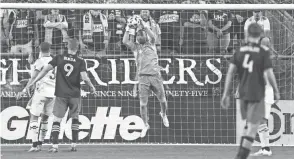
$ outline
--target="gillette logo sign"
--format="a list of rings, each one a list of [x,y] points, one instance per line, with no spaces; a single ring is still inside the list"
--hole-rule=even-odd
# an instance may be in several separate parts
[[[120,116],[121,111],[121,107],[97,107],[96,114],[91,119],[83,115],[79,116],[80,125],[79,140],[85,139],[87,137],[92,140],[107,139],[113,140],[119,135],[123,139],[129,141],[135,140],[139,138],[142,130],[144,126],[143,120],[138,116],[132,115],[125,117]],[[10,106],[2,111],[0,115],[1,117],[1,138],[5,140],[18,140],[23,138],[24,143],[26,142],[25,140],[31,139],[31,133],[28,129],[29,120],[29,115],[28,111],[24,108],[19,106]],[[65,136],[69,139],[73,138],[72,137],[71,130],[71,119],[67,120],[68,112],[63,119],[61,123],[61,127],[60,132],[59,139],[64,139]],[[49,139],[51,135],[51,130],[54,118],[50,117],[48,123],[48,131],[45,139]]]

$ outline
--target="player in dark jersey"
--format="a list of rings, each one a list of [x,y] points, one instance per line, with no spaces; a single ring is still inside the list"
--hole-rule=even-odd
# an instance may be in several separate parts
[[[80,111],[81,103],[81,91],[80,79],[86,82],[90,87],[95,96],[97,95],[95,88],[91,82],[87,74],[85,61],[82,58],[78,57],[76,53],[79,47],[79,43],[77,39],[72,39],[68,41],[68,53],[62,55],[58,55],[53,58],[46,67],[45,67],[31,84],[28,88],[43,78],[47,73],[49,71],[57,67],[57,71],[55,93],[55,97],[56,95],[53,111],[54,116],[52,130],[53,145],[49,152],[58,152],[58,139],[60,128],[60,123],[66,112],[69,107],[69,114],[72,119],[72,140],[71,151],[76,151],[76,144],[78,140],[79,124],[78,116]]]
[[[221,103],[223,108],[228,108],[230,104],[230,99],[229,94],[232,81],[235,72],[237,71],[240,79],[239,91],[240,105],[241,114],[243,119],[247,121],[242,138],[241,139],[239,151],[235,159],[246,159],[248,156],[255,137],[260,123],[265,115],[264,96],[265,98],[265,77],[267,79],[274,89],[275,95],[276,100],[279,100],[280,97],[272,67],[269,48],[265,46],[259,44],[259,39],[260,41],[262,30],[258,24],[254,23],[249,26],[248,33],[248,44],[241,47],[236,51],[232,58],[228,71],[225,83],[225,88]]]

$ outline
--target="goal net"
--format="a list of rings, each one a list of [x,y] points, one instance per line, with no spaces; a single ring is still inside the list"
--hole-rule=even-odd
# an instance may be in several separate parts
[[[51,52],[53,56],[67,52],[67,40],[75,38],[80,42],[79,56],[83,57],[87,64],[88,75],[98,91],[99,97],[94,97],[83,82],[81,95],[82,99],[82,106],[80,114],[80,124],[79,142],[84,143],[158,143],[201,144],[236,144],[243,126],[233,98],[237,81],[236,77],[231,94],[231,107],[227,110],[221,109],[220,102],[229,61],[234,49],[240,46],[244,38],[244,26],[247,19],[269,20],[270,41],[274,57],[273,61],[275,73],[281,94],[282,101],[273,106],[269,124],[271,135],[271,143],[275,145],[285,145],[294,144],[293,129],[294,100],[293,73],[293,25],[285,15],[284,11],[294,10],[289,5],[277,4],[268,5],[192,4],[93,4],[10,4],[6,3],[1,6],[1,70],[1,142],[5,144],[23,144],[30,143],[29,118],[29,111],[26,106],[30,98],[29,93],[18,101],[14,98],[24,87],[29,80],[32,67],[31,63],[39,57],[39,44],[43,42],[51,43]],[[130,34],[128,39],[136,42],[136,33],[138,29],[130,28],[126,29],[131,17],[141,17],[144,24],[151,28],[157,38],[155,43],[159,58],[159,64],[163,67],[162,76],[166,89],[166,94],[168,102],[168,116],[170,123],[170,128],[164,127],[160,115],[160,104],[151,90],[148,106],[149,121],[151,128],[144,139],[139,137],[144,123],[140,117],[139,97],[133,97],[136,72],[135,54],[121,41],[127,29]],[[71,136],[71,119],[66,115],[62,121],[59,139],[64,143],[69,143]],[[46,137],[48,144],[51,133],[50,128]],[[52,126],[52,116],[48,124]]]

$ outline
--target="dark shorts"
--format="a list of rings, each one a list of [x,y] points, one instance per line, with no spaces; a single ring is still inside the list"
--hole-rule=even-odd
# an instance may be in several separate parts
[[[53,111],[54,116],[55,116],[59,118],[63,118],[66,113],[68,108],[69,108],[69,115],[70,117],[78,119],[79,114],[81,107],[81,98],[68,98],[56,97],[55,100]]]
[[[157,75],[153,76],[149,76],[143,75],[144,76],[139,76],[139,95],[140,99],[144,98],[142,99],[148,100],[149,94],[151,89],[154,93],[155,93],[157,97],[160,102],[164,102],[166,100],[164,88],[163,83],[161,76]]]
[[[253,102],[245,101],[241,99],[237,99],[238,104],[240,105],[240,109],[243,121],[244,120],[246,119],[248,123],[249,122],[255,124],[256,124],[262,120],[265,116],[265,106],[264,99],[263,99],[258,102]]]

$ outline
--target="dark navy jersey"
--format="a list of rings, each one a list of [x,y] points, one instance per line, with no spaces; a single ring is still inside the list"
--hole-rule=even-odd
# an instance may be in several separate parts
[[[248,44],[241,47],[237,50],[236,51],[231,60],[231,63],[235,64],[237,68],[237,72],[239,76],[240,80],[239,92],[240,98],[241,99],[249,101],[259,101],[263,99],[264,97],[265,92],[265,88],[264,71],[267,69],[272,68],[272,62],[270,56],[270,50],[266,46],[262,46],[258,44]]]
[[[81,86],[80,84],[81,80],[81,76],[80,73],[86,71],[86,65],[85,61],[81,58],[73,55],[65,54],[67,55],[58,55],[53,58],[51,62],[49,62],[53,67],[57,67],[56,84],[55,92],[55,96],[59,97],[68,98],[76,98],[80,97],[80,90]]]

